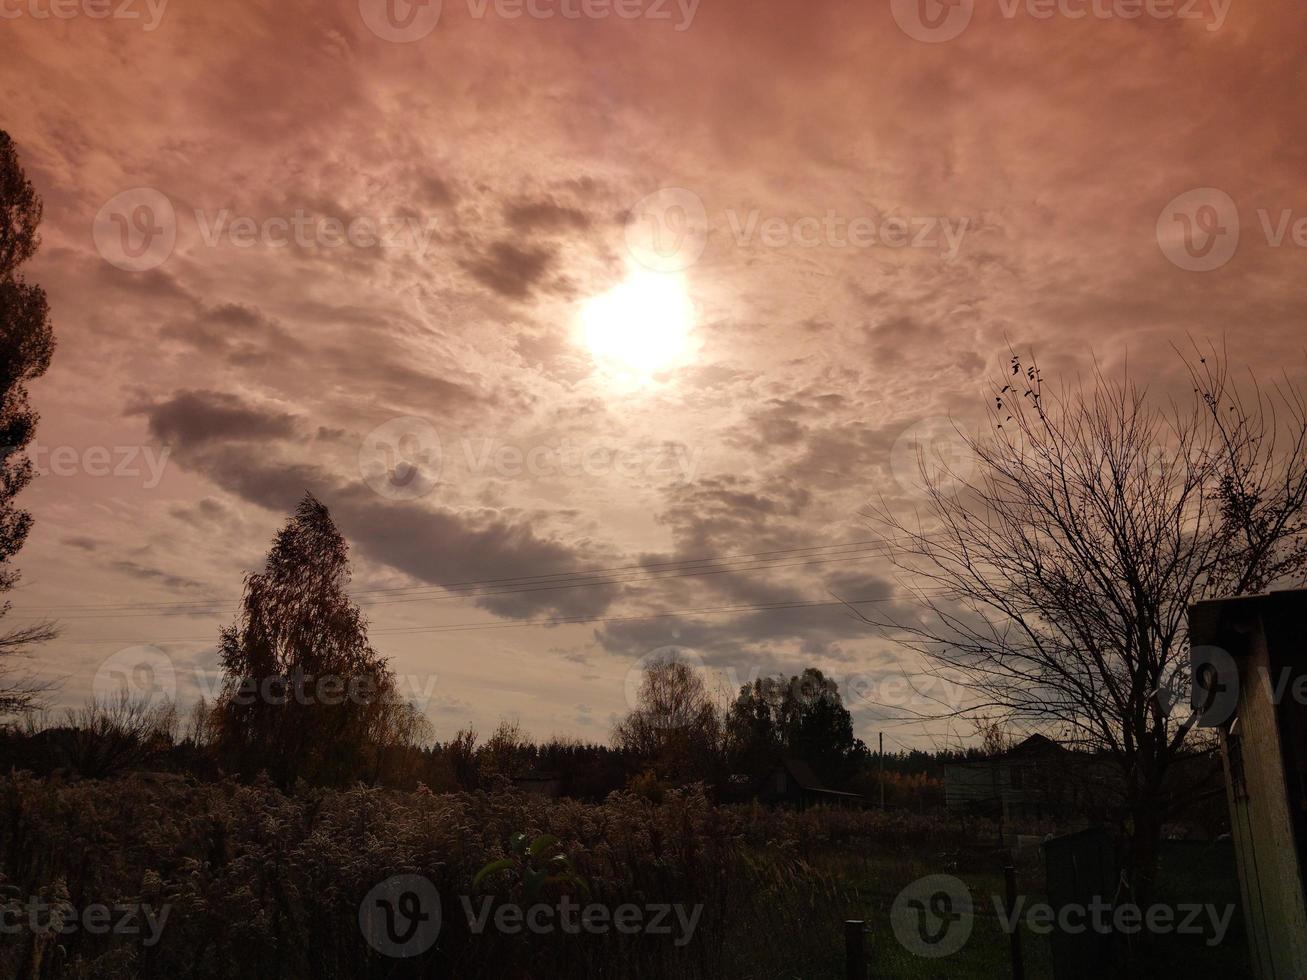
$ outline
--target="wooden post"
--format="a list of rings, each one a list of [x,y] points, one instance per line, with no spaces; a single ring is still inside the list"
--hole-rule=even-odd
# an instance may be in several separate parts
[[[1020,930],[1016,915],[1018,898],[1017,891],[1016,872],[1014,866],[1009,865],[1004,868],[1006,899],[1006,909],[1009,919],[1012,923],[1012,931],[1010,937],[1010,950],[1013,980],[1024,980],[1024,969],[1022,955]]]
[[[884,764],[883,732],[879,734],[879,785],[880,807],[883,811],[885,808]]]
[[[847,980],[867,980],[867,966],[865,944],[865,925],[864,920],[845,920],[846,976]]]

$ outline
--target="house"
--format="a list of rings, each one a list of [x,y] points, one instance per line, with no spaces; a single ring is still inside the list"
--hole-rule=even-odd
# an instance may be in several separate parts
[[[1307,655],[1302,642],[1307,626],[1307,589],[1200,602],[1188,610],[1194,708],[1200,712],[1198,725],[1219,732],[1228,806],[1253,975],[1262,980],[1296,980],[1307,975],[1307,898],[1304,887],[1307,853]]]
[[[533,770],[526,772],[520,773],[512,777],[513,788],[530,795],[538,795],[551,798],[559,798],[562,794],[562,776],[559,772],[540,770]]]
[[[991,757],[944,765],[945,803],[948,810],[1000,818],[1006,822],[1016,818],[1059,818],[1075,815],[1096,816],[1103,796],[1095,791],[1113,778],[1110,767],[1093,755],[1067,749],[1041,734],[1034,734],[1012,748]]]
[[[872,805],[870,800],[858,794],[828,789],[808,764],[798,758],[787,758],[774,768],[763,781],[758,796],[759,800],[766,803],[794,806],[801,809],[820,804],[849,807],[862,807]]]

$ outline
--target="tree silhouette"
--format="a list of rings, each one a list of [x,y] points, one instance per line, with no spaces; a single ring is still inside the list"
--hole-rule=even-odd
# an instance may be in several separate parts
[[[764,677],[742,686],[727,715],[726,729],[733,768],[760,776],[788,755],[806,761],[829,785],[841,785],[869,760],[866,746],[854,736],[851,715],[843,705],[837,684],[812,667],[793,677]]]
[[[33,463],[24,451],[32,439],[39,418],[28,402],[27,383],[46,373],[55,345],[45,293],[39,285],[28,283],[18,268],[34,254],[40,242],[36,231],[42,216],[42,202],[20,166],[15,147],[8,134],[0,130],[0,594],[12,589],[20,576],[11,561],[24,544],[32,523],[30,514],[16,506],[15,499],[33,478]],[[41,692],[41,685],[14,677],[11,668],[0,669],[0,715],[29,709]],[[48,640],[56,634],[52,623],[39,623],[0,633],[0,663],[22,656],[34,644]],[[0,617],[10,611],[8,601],[0,606]]]
[[[683,659],[670,655],[646,664],[634,709],[614,726],[613,745],[647,767],[656,778],[675,785],[702,779],[711,780],[718,776],[721,742],[721,723],[718,709],[700,672]]]
[[[398,742],[411,745],[422,733],[420,717],[412,707],[399,700],[388,664],[369,645],[364,618],[345,590],[350,577],[347,544],[335,526],[326,507],[307,493],[293,516],[277,535],[262,572],[247,576],[242,608],[236,623],[221,632],[220,655],[226,678],[214,711],[215,745],[220,755],[245,772],[264,770],[284,786],[300,778],[316,783],[340,783],[363,777],[378,778],[386,749]]]
[[[1096,371],[1087,384],[1046,387],[1037,365],[1012,356],[1009,374],[994,381],[988,435],[964,437],[976,474],[968,479],[920,461],[926,503],[908,520],[883,500],[867,515],[894,545],[889,556],[918,605],[912,617],[853,612],[921,656],[929,668],[970,695],[948,715],[987,719],[1018,730],[1045,731],[1115,763],[1122,789],[1118,809],[1125,844],[1122,867],[1139,903],[1151,893],[1163,823],[1185,799],[1168,792],[1168,776],[1192,744],[1196,713],[1174,696],[1188,672],[1187,610],[1194,602],[1301,582],[1307,572],[1307,395],[1286,378],[1270,391],[1232,381],[1224,358],[1213,349],[1184,360],[1194,394],[1189,403],[1157,401],[1127,374],[1115,381]]]

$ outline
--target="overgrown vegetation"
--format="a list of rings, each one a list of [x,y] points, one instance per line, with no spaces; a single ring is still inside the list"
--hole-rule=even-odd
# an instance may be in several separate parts
[[[0,975],[39,978],[291,978],[452,976],[475,978],[587,976],[692,977],[833,976],[839,969],[841,921],[858,906],[857,896],[810,862],[826,848],[851,835],[877,840],[882,853],[915,847],[923,831],[872,811],[835,817],[716,807],[696,788],[669,793],[661,803],[617,793],[601,804],[542,799],[521,794],[401,792],[365,788],[280,790],[269,781],[204,783],[180,778],[65,782],[15,774],[0,781],[0,885],[14,910],[20,897],[35,896],[79,910],[94,904],[146,904],[171,910],[156,944],[146,945],[147,935],[44,935],[27,930],[0,951]],[[475,935],[470,929],[459,896],[517,899],[513,875],[487,876],[478,891],[472,882],[480,868],[512,854],[510,840],[521,833],[552,836],[593,900],[612,906],[627,902],[702,905],[693,942],[677,946],[670,935]],[[359,902],[378,881],[398,873],[423,873],[440,889],[445,915],[434,949],[414,962],[389,960],[368,949],[358,927]],[[934,848],[946,844],[938,823],[928,827]]]

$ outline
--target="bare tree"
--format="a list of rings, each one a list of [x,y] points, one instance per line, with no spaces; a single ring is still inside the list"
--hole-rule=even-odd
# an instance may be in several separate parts
[[[52,687],[49,683],[19,671],[13,663],[30,655],[32,648],[57,636],[58,631],[52,623],[42,622],[13,628],[0,634],[0,717],[24,714],[42,705],[44,694]],[[7,603],[0,607],[0,615],[7,611],[9,607]]]
[[[635,707],[614,727],[613,745],[651,767],[659,778],[677,782],[711,778],[721,757],[723,733],[721,714],[700,672],[685,661],[672,655],[646,664]]]
[[[1089,381],[1049,391],[1034,360],[1010,359],[1010,373],[994,382],[986,434],[964,437],[975,469],[969,474],[920,459],[925,505],[909,520],[882,500],[867,515],[893,541],[892,560],[921,615],[858,615],[924,656],[936,671],[969,690],[970,700],[954,714],[998,713],[988,722],[1048,732],[1114,762],[1122,785],[1123,867],[1138,893],[1151,888],[1161,830],[1175,799],[1166,779],[1186,750],[1195,718],[1185,698],[1175,711],[1173,674],[1187,672],[1187,607],[1194,602],[1301,580],[1307,563],[1304,506],[1307,501],[1307,402],[1287,379],[1267,390],[1252,377],[1243,387],[1232,382],[1224,358],[1213,351],[1182,358],[1192,383],[1192,400],[1158,402],[1128,376],[1112,381],[1097,368]]]
[[[149,766],[173,746],[177,730],[177,712],[173,702],[133,698],[125,688],[116,695],[91,699],[80,709],[68,709],[66,715],[71,734],[68,751],[73,768],[83,777],[100,778],[131,769]]]

